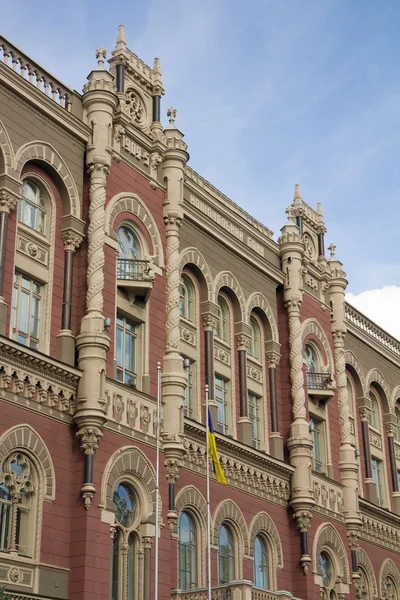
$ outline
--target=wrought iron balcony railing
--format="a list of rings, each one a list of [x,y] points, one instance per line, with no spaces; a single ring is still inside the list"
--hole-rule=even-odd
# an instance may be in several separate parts
[[[330,388],[332,383],[332,378],[331,374],[327,373],[315,373],[307,372],[307,385],[308,389],[321,390],[325,390]]]
[[[152,267],[151,261],[147,260],[123,259],[117,259],[117,280],[138,281],[145,281],[149,282],[154,280],[154,271]]]

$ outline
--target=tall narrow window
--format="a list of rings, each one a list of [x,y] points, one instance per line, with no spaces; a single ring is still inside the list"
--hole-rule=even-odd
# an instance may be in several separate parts
[[[228,430],[228,382],[220,376],[216,375],[215,378],[215,401],[218,409],[217,414],[217,430],[221,433],[226,434]]]
[[[131,386],[136,387],[137,369],[137,325],[121,315],[117,315],[116,347],[117,369],[117,376],[118,380]]]
[[[192,517],[187,512],[182,512],[179,519],[178,538],[178,551],[179,573],[179,589],[184,590],[192,589],[197,587],[197,556],[196,531]]]
[[[320,421],[314,418],[311,418],[311,427],[310,427],[312,435],[313,443],[314,470],[320,473],[324,472],[323,465],[323,430],[322,432],[323,425]]]
[[[131,229],[125,226],[121,226],[118,230],[118,238],[119,250],[117,264],[117,278],[127,280],[139,280],[143,271],[143,265],[140,259],[140,246],[137,238]]]
[[[379,410],[378,401],[374,393],[370,391],[371,409],[368,414],[368,421],[371,426],[377,429],[380,429],[379,424]]]
[[[317,357],[314,349],[310,344],[306,344],[305,349],[306,365],[307,369],[307,373],[311,373],[309,374],[316,373],[318,370],[318,366]]]
[[[12,551],[24,556],[32,556],[31,546],[33,523],[33,502],[35,490],[35,477],[32,465],[27,457],[19,452],[7,458],[3,463],[0,476],[0,550],[5,552]]]
[[[187,370],[187,375],[188,379],[187,386],[184,392],[184,416],[191,418],[193,414],[194,387],[194,361],[189,359],[189,366]]]
[[[254,358],[259,359],[260,357],[260,347],[259,349],[260,341],[260,329],[256,318],[252,316],[250,319],[251,336],[248,347],[248,354]]]
[[[136,539],[133,530],[136,518],[137,504],[136,496],[128,483],[122,482],[116,486],[113,495],[114,510],[117,526],[114,532],[112,551],[111,588],[111,600],[119,600],[122,596],[122,590],[127,590],[127,600],[134,600],[135,596],[136,574],[136,558],[135,553]]]
[[[193,321],[193,287],[191,282],[189,278],[185,275],[183,275],[180,287],[180,306],[179,304],[180,311],[180,315],[190,321]]]
[[[219,531],[218,546],[218,562],[219,568],[218,573],[219,585],[226,585],[230,583],[230,581],[234,580],[234,548],[232,535],[229,529],[226,525],[222,524]]]
[[[378,504],[382,506],[384,502],[382,483],[382,470],[381,468],[382,462],[376,458],[372,458],[371,462],[372,464],[372,477],[376,487],[377,499]]]
[[[16,272],[14,276],[13,296],[12,305],[12,323],[13,339],[34,349],[38,349],[40,331],[39,327],[40,323],[40,311],[43,289],[41,285],[36,281],[20,273]]]
[[[329,587],[332,581],[332,564],[330,558],[326,552],[321,552],[319,555],[319,562],[318,566],[322,577],[322,581],[324,588]]]
[[[257,535],[255,538],[254,549],[254,586],[263,589],[270,589],[269,572],[269,561],[267,548],[266,544],[264,540],[261,536]]]
[[[260,412],[260,398],[254,394],[249,392],[248,395],[248,404],[249,416],[252,426],[252,443],[253,447],[259,449],[261,442],[261,435]]]
[[[46,207],[46,202],[41,188],[35,183],[29,180],[25,180],[22,185],[21,190],[21,198],[19,204],[19,213],[18,215],[19,221],[38,232],[38,233],[45,234],[46,226],[46,218],[47,214]]]
[[[395,438],[399,443],[400,441],[400,410],[399,408],[395,408],[395,412],[397,419],[397,424],[395,432]]]
[[[225,341],[228,341],[229,333],[228,320],[229,310],[226,301],[222,297],[218,297],[218,303],[219,311],[216,332],[217,337]]]

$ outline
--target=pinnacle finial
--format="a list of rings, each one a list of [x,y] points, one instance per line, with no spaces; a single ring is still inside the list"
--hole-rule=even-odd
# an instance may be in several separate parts
[[[118,28],[118,31],[116,43],[116,47],[117,49],[126,48],[126,41],[125,34],[124,25],[120,24]]]
[[[300,188],[299,184],[295,184],[294,201],[296,205],[302,201],[301,191],[300,193]]]
[[[322,205],[321,203],[317,203],[317,214],[321,216],[321,217],[323,216]]]
[[[153,72],[161,76],[162,74],[160,66],[160,62],[159,58],[156,57],[154,60]]]
[[[330,252],[330,258],[334,258],[335,256],[336,244],[335,246],[332,242],[328,247],[328,249]]]
[[[107,50],[102,47],[99,47],[96,51],[96,58],[98,62],[98,67],[103,68],[104,68],[104,62],[107,56]]]
[[[167,112],[167,116],[169,117],[169,121],[170,125],[175,125],[175,120],[177,112],[177,111],[174,107],[170,107]]]

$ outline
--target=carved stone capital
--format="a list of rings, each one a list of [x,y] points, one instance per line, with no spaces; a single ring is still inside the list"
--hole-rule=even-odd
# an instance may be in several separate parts
[[[341,330],[334,330],[332,333],[334,344],[335,345],[344,345],[345,340],[346,332],[340,329]]]
[[[88,167],[88,174],[92,177],[90,178],[99,177],[103,179],[106,179],[109,173],[109,169],[108,165],[103,164],[99,164],[95,163],[97,164],[93,164]]]
[[[215,316],[211,313],[206,313],[202,314],[203,325],[204,331],[214,331],[217,326],[218,320],[216,316]]]
[[[153,538],[150,536],[144,536],[142,539],[142,544],[144,549],[147,549],[152,547]]]
[[[164,217],[164,222],[168,233],[168,230],[178,230],[181,224],[181,219],[178,217],[170,217],[166,216],[168,217]]]
[[[386,423],[385,425],[387,437],[394,437],[395,435],[396,430],[396,426],[392,423]]]
[[[160,164],[162,164],[163,160],[162,156],[157,152],[151,154],[151,165],[152,169],[157,169]]]
[[[366,407],[360,407],[359,410],[360,420],[363,421],[368,421],[368,417],[370,410]]]
[[[0,189],[0,212],[5,212],[9,213],[16,208],[17,204],[18,204],[18,200],[15,196],[11,194],[6,190],[2,189],[1,191]]]
[[[83,427],[77,431],[76,435],[79,439],[81,448],[85,454],[94,454],[98,448],[100,439],[103,435],[101,431],[98,427]]]
[[[285,307],[289,314],[290,313],[296,313],[300,314],[300,312],[302,301],[298,299],[296,300],[289,300],[285,301]]]
[[[168,483],[175,484],[179,476],[179,470],[183,467],[183,463],[181,459],[174,457],[166,458],[164,464],[166,468],[166,476]]]
[[[297,522],[297,529],[302,533],[307,533],[311,525],[311,522],[312,516],[311,512],[305,510],[303,511],[299,511],[294,514],[293,517]]]
[[[235,336],[238,351],[247,351],[250,340],[250,337],[244,333],[240,333]]]
[[[278,365],[281,357],[281,354],[277,352],[273,351],[270,351],[266,353],[268,368],[277,368]]]
[[[71,251],[75,252],[81,244],[83,239],[82,235],[73,230],[63,230],[62,235],[64,243],[64,251]]]
[[[359,539],[358,532],[356,531],[348,531],[347,534],[348,541],[350,550],[355,551],[359,548]]]

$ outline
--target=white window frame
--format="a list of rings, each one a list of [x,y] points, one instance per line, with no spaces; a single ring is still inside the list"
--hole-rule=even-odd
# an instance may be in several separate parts
[[[229,433],[230,414],[229,397],[230,381],[219,375],[220,374],[215,373],[214,380],[215,399],[215,403],[221,405],[221,408],[224,419],[221,423],[217,420],[217,422],[214,427],[216,431],[225,435]],[[222,390],[222,397],[217,398],[217,389]],[[217,379],[221,381],[223,385],[217,385]]]
[[[16,268],[14,275],[11,314],[11,321],[12,339],[26,346],[35,350],[39,350],[43,339],[43,307],[45,300],[45,287],[42,283],[20,271]],[[27,311],[27,325],[28,331],[24,332],[19,328],[22,302],[21,300],[24,296],[28,297],[26,309]],[[38,304],[37,329],[37,336],[32,336],[32,304],[35,299]],[[29,290],[21,284],[24,280],[28,281],[30,285]],[[35,285],[40,289],[35,291]],[[26,343],[20,340],[25,339]]]

